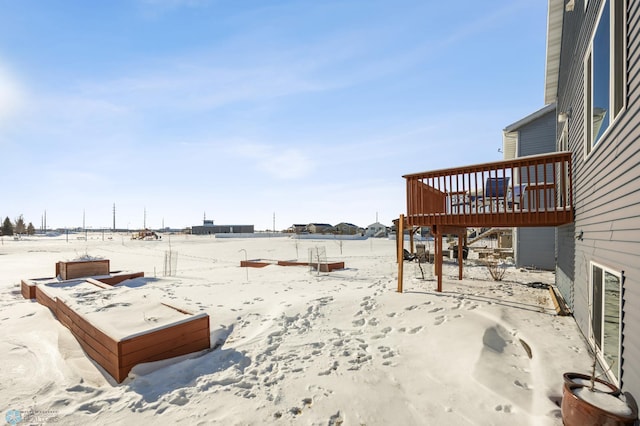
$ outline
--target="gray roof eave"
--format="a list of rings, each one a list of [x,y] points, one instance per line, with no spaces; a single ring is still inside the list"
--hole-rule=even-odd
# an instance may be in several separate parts
[[[509,133],[515,131],[528,124],[549,113],[556,110],[556,104],[552,103],[527,116],[508,126],[504,128],[503,133]]]
[[[548,0],[547,38],[545,72],[545,83],[544,104],[550,104],[556,102],[558,87],[560,64],[561,43],[564,12],[564,0]]]

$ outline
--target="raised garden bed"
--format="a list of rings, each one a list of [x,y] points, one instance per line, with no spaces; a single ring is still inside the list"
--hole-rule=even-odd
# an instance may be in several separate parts
[[[253,260],[241,261],[240,266],[243,267],[255,267],[259,268],[275,264],[281,266],[305,266],[310,267],[317,270],[319,264],[320,272],[331,272],[335,270],[342,269],[345,267],[344,262],[327,262],[315,263],[292,261],[273,261],[261,259],[255,259]]]
[[[326,263],[313,263],[309,264],[311,268],[317,270],[319,265],[320,272],[331,272],[335,270],[344,269],[345,265],[344,266],[344,262],[328,262]]]
[[[125,280],[144,277],[144,272],[130,272],[116,271],[110,273],[107,275],[100,275],[92,277],[92,279],[111,286],[119,284]],[[29,299],[36,299],[36,287],[40,284],[62,282],[56,277],[47,278],[25,279],[21,280],[21,293],[24,298]]]
[[[108,259],[99,259],[97,260],[62,261],[56,263],[56,276],[60,276],[61,280],[71,280],[69,279],[101,275],[108,275],[110,271],[110,263]]]
[[[127,280],[145,277],[143,272],[109,272],[109,260],[84,260],[56,263],[56,277],[48,278],[26,279],[21,281],[21,292],[24,298],[34,299],[40,304],[49,308],[55,316],[76,338],[85,352],[119,383],[123,381],[135,364],[161,360],[210,348],[209,316],[205,313],[197,314],[150,297],[141,290],[117,285]]]
[[[276,262],[274,261],[265,260],[261,259],[252,259],[254,260],[249,260],[241,261],[240,266],[243,267],[249,267],[258,268],[267,267],[265,266],[276,264]]]
[[[112,287],[93,279],[86,279],[36,285],[36,301],[50,308],[60,322],[71,331],[87,354],[118,382],[122,382],[134,366],[139,363],[161,360],[210,348],[209,316],[205,313],[196,314],[161,301],[146,301],[140,304],[136,289]]]

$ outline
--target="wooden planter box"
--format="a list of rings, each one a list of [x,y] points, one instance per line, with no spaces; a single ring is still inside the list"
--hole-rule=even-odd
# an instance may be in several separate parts
[[[264,260],[260,259],[241,261],[240,266],[243,267],[255,267],[259,268],[274,264],[281,266],[310,266],[317,271],[318,267],[318,263],[301,262],[293,261],[276,261],[278,262]],[[332,262],[328,263],[326,262],[324,263],[320,263],[320,272],[330,272],[337,269],[344,269],[344,262]]]
[[[331,272],[338,269],[344,269],[344,262],[328,262],[322,263],[321,261],[320,266],[320,272]],[[317,271],[318,268],[318,263],[301,262],[293,261],[278,261],[278,265],[285,266],[309,266]]]
[[[61,280],[68,280],[76,278],[105,275],[109,275],[110,270],[109,259],[103,259],[101,260],[73,261],[65,262],[56,262],[56,276],[60,276]]]
[[[140,303],[132,295],[136,290],[112,288],[108,285],[93,279],[86,279],[36,285],[35,290],[36,300],[43,305],[49,307],[60,322],[72,332],[86,353],[115,379],[119,383],[125,379],[133,367],[139,363],[156,361],[210,348],[210,337],[209,316],[205,313],[195,314],[165,303],[155,302]]]
[[[320,270],[320,272],[331,272],[335,270],[342,269],[344,269],[344,262],[330,262],[326,263],[321,263],[319,264]],[[310,265],[313,269],[317,270],[318,268],[318,264],[316,263],[311,263]]]
[[[274,262],[262,261],[264,260],[258,259],[254,259],[256,260],[251,260],[241,261],[240,264],[241,267],[248,267],[259,268],[266,267],[266,266],[274,264]]]
[[[131,279],[144,277],[144,272],[123,272],[117,271],[119,272],[112,272],[106,277],[101,276],[95,277],[96,280],[108,285],[113,286],[117,285],[126,280]]]
[[[21,280],[21,293],[24,299],[36,299],[36,288],[39,281],[52,281],[56,278],[44,278],[42,279],[25,279]]]
[[[144,272],[124,272],[118,271],[110,273],[106,276],[96,276],[93,280],[112,286],[119,284],[124,281],[130,279],[144,277]],[[21,280],[21,294],[26,299],[36,299],[36,289],[39,284],[42,284],[60,282],[56,277],[49,278],[27,279]]]

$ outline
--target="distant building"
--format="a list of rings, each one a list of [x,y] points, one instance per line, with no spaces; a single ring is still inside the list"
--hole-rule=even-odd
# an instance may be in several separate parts
[[[368,226],[366,230],[365,235],[368,237],[387,237],[388,235],[388,227],[378,222],[377,222]]]
[[[329,224],[323,223],[311,223],[306,226],[306,231],[310,233],[317,234],[328,233],[332,233],[334,230],[333,226]]]
[[[207,220],[205,219],[202,226],[193,226],[191,229],[191,233],[197,235],[208,235],[230,233],[254,233],[254,225],[215,225],[213,220]]]
[[[303,224],[294,224],[289,228],[286,230],[288,231],[286,232],[299,234],[300,233],[307,232],[307,225]]]
[[[353,224],[349,223],[341,222],[343,223],[340,223],[334,227],[334,231],[336,234],[347,235],[352,235],[361,234],[365,231],[363,229]]]

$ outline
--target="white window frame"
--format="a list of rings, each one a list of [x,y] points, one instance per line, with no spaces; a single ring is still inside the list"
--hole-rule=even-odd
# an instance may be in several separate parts
[[[620,382],[622,355],[622,304],[623,278],[622,273],[605,266],[596,262],[591,261],[589,264],[589,286],[588,290],[589,312],[589,331],[588,338],[592,348],[610,380],[618,386]],[[603,348],[604,339],[605,319],[605,284],[604,277],[606,272],[617,277],[620,284],[620,294],[618,302],[618,322],[619,326],[618,331],[617,364],[611,367],[605,358]],[[595,334],[593,329],[594,305],[593,295],[594,279],[593,272],[595,267],[601,269],[602,273],[602,285],[601,316],[601,322],[600,327],[603,334],[602,341],[598,343],[595,338]]]
[[[562,129],[560,135],[556,143],[556,151],[561,152],[565,151],[569,151],[569,123],[567,119],[563,124]],[[557,191],[557,196],[556,198],[557,206],[564,206],[565,201],[563,198],[565,195],[565,191]],[[563,172],[562,170],[566,168],[561,167],[559,173],[565,173],[564,182],[568,185],[569,183],[568,168]],[[557,182],[562,182],[562,176],[556,175]]]
[[[565,151],[569,151],[569,146],[568,141],[569,137],[568,120],[563,123],[563,124],[560,136],[557,141],[556,150],[559,152]]]
[[[590,156],[607,136],[619,118],[626,109],[627,87],[627,71],[626,56],[627,48],[626,39],[627,25],[626,0],[605,0],[601,7],[583,63],[584,81],[584,148],[584,155],[585,159]],[[593,108],[593,44],[604,9],[609,4],[609,46],[609,106],[608,113],[614,112],[615,114],[609,117],[609,125],[594,145],[592,114]],[[616,49],[616,36],[618,30],[622,31],[623,38],[619,41],[623,44]],[[622,30],[616,23],[616,13],[622,13]],[[616,94],[616,81],[621,78],[621,93]],[[622,59],[621,69],[616,69],[616,63],[618,59]],[[620,98],[622,104],[616,112],[616,101]]]

